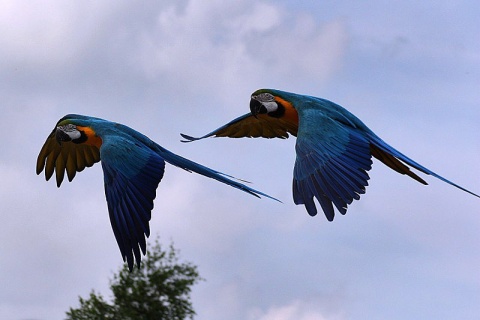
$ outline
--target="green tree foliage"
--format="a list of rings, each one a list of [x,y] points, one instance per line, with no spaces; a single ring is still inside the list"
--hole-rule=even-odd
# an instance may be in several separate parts
[[[192,319],[195,314],[190,299],[191,287],[201,279],[196,267],[190,263],[180,263],[172,243],[169,251],[163,251],[157,238],[155,245],[151,247],[140,267],[135,269],[130,273],[126,264],[110,282],[110,287],[113,295],[112,304],[107,303],[102,296],[92,291],[88,299],[79,298],[80,306],[77,310],[72,308],[66,313],[68,320],[123,319],[127,320],[148,319]]]

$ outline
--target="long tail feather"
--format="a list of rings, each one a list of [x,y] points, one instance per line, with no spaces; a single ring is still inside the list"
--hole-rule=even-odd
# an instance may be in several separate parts
[[[445,178],[421,165],[400,152],[389,145],[378,137],[370,134],[372,155],[394,170],[400,173],[409,175],[409,176],[423,184],[427,184],[425,181],[409,170],[410,169],[400,162],[401,161],[426,174],[431,175],[461,190],[479,198],[480,198],[480,195],[477,194]]]
[[[247,182],[234,177],[215,170],[209,168],[175,154],[157,145],[157,150],[159,155],[167,162],[171,164],[181,168],[187,171],[194,172],[202,175],[216,180],[260,198],[260,195],[281,202],[281,201],[260,191],[256,190],[245,185],[239,182],[231,179],[241,180],[239,181]]]

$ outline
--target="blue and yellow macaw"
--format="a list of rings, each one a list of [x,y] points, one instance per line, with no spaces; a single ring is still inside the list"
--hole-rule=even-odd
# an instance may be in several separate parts
[[[124,125],[97,118],[81,115],[69,114],[59,120],[40,151],[37,161],[36,171],[39,175],[45,168],[45,176],[48,181],[55,170],[57,186],[60,187],[66,171],[69,182],[79,172],[101,160],[104,176],[105,191],[111,225],[123,258],[128,264],[131,271],[135,261],[139,267],[141,260],[140,248],[144,255],[146,251],[146,239],[150,233],[149,224],[157,187],[163,176],[166,162],[190,172],[195,172],[246,192],[257,197],[263,196],[278,200],[227,177],[232,177],[179,156],[165,149],[144,135]]]
[[[360,120],[344,108],[330,101],[316,97],[296,94],[272,89],[259,89],[252,94],[250,102],[250,112],[199,138],[182,134],[185,143],[213,136],[238,138],[243,137],[288,138],[289,134],[297,137],[296,144],[296,158],[293,175],[293,197],[295,204],[304,204],[308,213],[313,217],[318,213],[313,199],[317,199],[329,221],[334,220],[334,205],[341,214],[345,214],[349,205],[363,194],[368,183],[369,176],[367,172],[371,169],[373,156],[395,171],[407,175],[423,184],[427,184],[424,180],[410,170],[410,166],[424,173],[435,177],[477,197],[480,196],[444,178],[414,161],[392,147],[381,139]]]

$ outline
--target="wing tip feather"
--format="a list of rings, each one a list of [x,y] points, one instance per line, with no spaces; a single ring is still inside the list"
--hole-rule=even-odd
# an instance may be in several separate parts
[[[200,140],[208,137],[212,136],[212,134],[208,134],[204,136],[200,137],[195,137],[181,133],[179,134],[186,140],[180,140],[181,142],[186,143],[187,143]]]

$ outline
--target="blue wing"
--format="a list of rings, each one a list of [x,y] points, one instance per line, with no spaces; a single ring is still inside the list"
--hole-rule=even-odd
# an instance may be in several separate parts
[[[157,154],[147,147],[124,138],[110,137],[105,137],[100,151],[104,176],[105,191],[112,228],[123,258],[131,271],[135,260],[138,266],[141,260],[141,251],[146,254],[146,239],[150,234],[149,224],[157,187],[163,176],[165,164],[164,160]]]
[[[334,205],[340,213],[345,214],[348,206],[354,199],[358,200],[361,194],[365,193],[365,188],[368,184],[369,177],[367,171],[371,169],[372,163],[369,142],[362,132],[338,122],[315,110],[303,111],[310,114],[301,118],[296,144],[296,158],[294,170],[293,189],[293,196],[295,204],[304,204],[308,212],[312,217],[318,213],[313,199],[316,198],[320,204],[328,220],[332,221],[334,217]]]

